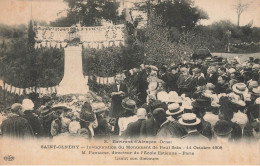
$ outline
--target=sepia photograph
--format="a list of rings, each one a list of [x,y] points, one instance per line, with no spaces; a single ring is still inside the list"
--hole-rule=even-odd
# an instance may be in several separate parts
[[[85,0],[0,0],[0,165],[260,165],[260,0]]]

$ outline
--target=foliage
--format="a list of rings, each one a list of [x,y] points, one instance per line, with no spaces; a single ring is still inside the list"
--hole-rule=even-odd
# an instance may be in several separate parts
[[[115,25],[117,23],[119,18],[117,10],[119,6],[119,3],[115,1],[97,0],[64,0],[64,1],[68,6],[67,15],[66,17],[62,17],[53,22],[51,22],[51,26],[59,26],[63,27],[68,26],[66,27],[71,26],[80,22],[82,26],[96,26],[101,25],[102,18],[108,21],[112,21]]]
[[[161,16],[163,22],[166,26],[170,28],[175,27],[179,29],[184,29],[182,28],[189,29],[194,28],[198,21],[202,19],[208,19],[208,16],[206,12],[196,6],[194,6],[194,2],[191,0],[179,0],[163,1],[159,1],[157,2],[152,0],[151,3],[147,2],[146,3],[142,2],[139,2],[135,3],[135,9],[138,10],[145,12],[148,12],[148,19],[150,19],[150,13],[154,12],[157,16]]]
[[[176,42],[172,42],[169,37],[170,35],[170,31],[163,23],[162,18],[157,16],[153,14],[151,14],[151,23],[144,29],[143,33],[144,33],[143,37],[139,38],[140,40],[137,41],[139,45],[141,45],[144,49],[144,51],[146,55],[146,64],[151,64],[159,66],[172,63],[173,61],[176,63],[180,62],[182,60],[187,58],[187,56],[191,50],[187,44],[187,43],[184,39],[183,41],[178,43]]]

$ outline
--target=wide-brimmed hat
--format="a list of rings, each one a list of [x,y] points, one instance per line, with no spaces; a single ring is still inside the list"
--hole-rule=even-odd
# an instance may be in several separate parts
[[[198,125],[201,121],[199,118],[198,119],[194,113],[185,113],[185,115],[184,113],[178,121],[180,124],[187,126],[193,126]]]
[[[230,123],[224,120],[220,120],[218,121],[217,121],[213,129],[215,134],[219,136],[224,136],[230,134],[232,131],[233,130],[230,124],[228,124]]]
[[[162,102],[168,102],[169,101],[169,97],[168,93],[164,91],[161,91],[157,93],[157,99],[161,101]]]
[[[248,88],[247,88],[246,84],[242,83],[237,83],[233,85],[232,88],[235,93],[240,94],[247,93],[248,92]]]
[[[260,97],[260,86],[256,88],[253,88],[252,90],[252,95]]]
[[[180,105],[176,103],[175,103],[168,105],[168,110],[166,112],[167,115],[175,115],[180,113],[185,109],[182,107],[180,107]]]
[[[133,100],[129,99],[121,102],[123,103],[121,104],[123,108],[127,110],[134,111],[137,107],[136,106],[136,102]]]
[[[183,102],[182,101],[182,98],[177,94],[178,93],[174,91],[170,91],[168,95],[168,102],[179,103]]]
[[[249,88],[257,88],[259,85],[257,81],[250,81],[248,85]]]
[[[192,103],[193,108],[194,107],[209,108],[211,105],[211,99],[207,97],[201,97],[203,98],[198,98],[193,102]]]
[[[229,71],[227,72],[231,74],[236,72],[237,71],[233,68],[231,68],[228,70]]]
[[[57,105],[53,105],[51,109],[52,111],[55,110],[60,109],[64,110],[68,110],[72,109],[70,108],[65,104],[55,104]]]

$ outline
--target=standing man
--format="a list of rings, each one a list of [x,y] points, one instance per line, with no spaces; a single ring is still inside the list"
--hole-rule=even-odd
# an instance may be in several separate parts
[[[115,83],[112,87],[112,94],[111,92],[112,99],[111,106],[110,117],[115,118],[121,113],[122,108],[121,103],[122,103],[122,99],[126,96],[126,94],[128,91],[126,85],[123,81],[121,74],[117,74],[115,79]]]

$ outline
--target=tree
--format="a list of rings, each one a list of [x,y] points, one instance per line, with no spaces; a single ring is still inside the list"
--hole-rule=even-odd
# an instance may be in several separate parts
[[[248,9],[249,5],[249,3],[243,3],[243,1],[241,0],[237,0],[236,4],[234,5],[233,6],[236,11],[237,17],[237,25],[239,28],[240,24],[240,18],[243,12],[244,12]]]
[[[108,21],[112,21],[115,25],[117,23],[118,19],[118,11],[119,3],[115,1],[101,0],[64,0],[65,4],[66,2],[68,6],[67,15],[67,17],[64,17],[60,18],[53,22],[51,22],[51,26],[71,26],[76,24],[80,22],[82,26],[97,26],[101,25],[102,18]]]
[[[195,6],[192,0],[180,0],[162,1],[158,1],[156,2],[152,0],[150,2],[150,0],[145,3],[141,2],[139,3],[135,3],[135,7],[136,9],[144,12],[148,12],[148,20],[150,23],[149,18],[149,12],[154,11],[155,15],[161,16],[163,23],[170,28],[175,27],[179,29],[183,29],[183,28],[187,29],[191,29],[192,28],[197,24],[199,20],[204,19],[208,19],[208,16],[206,12],[199,8]]]

